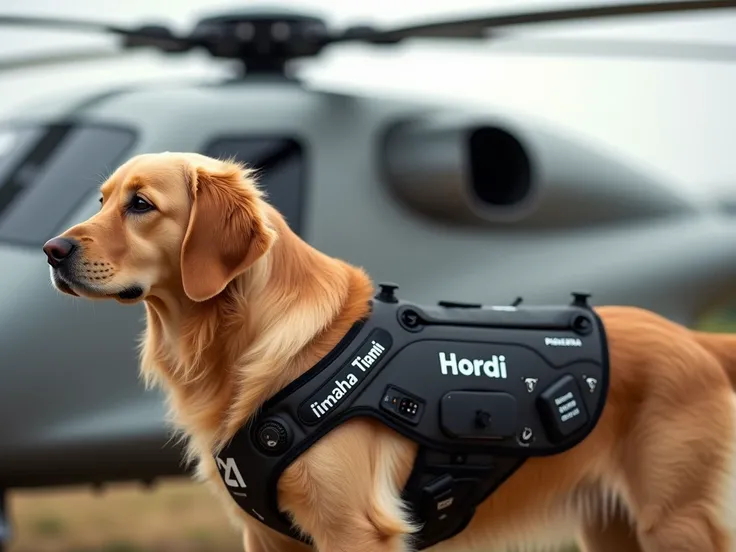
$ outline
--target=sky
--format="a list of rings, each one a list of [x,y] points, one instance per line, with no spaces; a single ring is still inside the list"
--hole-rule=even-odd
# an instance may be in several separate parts
[[[354,46],[328,50],[319,61],[306,63],[302,74],[313,86],[406,96],[422,95],[484,109],[493,114],[515,113],[534,118],[600,145],[643,167],[685,193],[705,197],[716,193],[736,196],[736,157],[733,152],[736,141],[736,63],[713,63],[518,54],[519,47],[534,39],[553,37],[625,38],[732,44],[736,52],[736,10],[704,14],[610,20],[587,24],[567,23],[514,30],[519,42],[508,51],[505,44],[417,43],[388,49]],[[224,68],[201,55],[175,61],[150,54],[138,54],[127,61],[111,63],[86,63],[71,70],[67,67],[0,74],[0,112],[16,113],[29,97],[61,92],[71,86],[105,87],[117,82],[183,76],[217,76]],[[316,12],[334,26],[369,23],[387,27],[433,19],[575,5],[581,2],[506,0],[423,0],[419,2],[388,0],[313,0],[282,2],[271,0],[270,4]],[[182,31],[195,22],[198,15],[247,6],[248,2],[209,2],[205,0],[63,0],[0,0],[0,14],[58,16],[103,20],[120,24],[163,21]],[[74,34],[3,28],[0,32],[0,59],[67,46],[109,46],[110,40]]]

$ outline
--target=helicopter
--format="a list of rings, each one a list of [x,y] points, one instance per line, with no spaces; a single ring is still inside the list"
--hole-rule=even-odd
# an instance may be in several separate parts
[[[588,6],[431,22],[390,29],[359,25],[334,30],[316,15],[289,10],[251,9],[202,17],[188,33],[177,33],[162,25],[120,26],[93,21],[0,15],[0,27],[63,29],[118,37],[120,51],[153,50],[175,57],[200,49],[233,72],[220,80],[186,83],[162,81],[48,96],[28,103],[0,119],[0,266],[0,350],[4,351],[0,383],[0,549],[10,530],[2,499],[7,489],[134,480],[152,482],[161,477],[185,475],[180,446],[172,442],[162,395],[144,389],[138,378],[136,344],[144,322],[141,308],[74,301],[52,290],[41,248],[47,239],[98,211],[98,185],[115,167],[139,152],[195,151],[214,157],[238,159],[257,170],[259,184],[296,233],[321,251],[364,267],[376,281],[397,281],[401,295],[419,302],[450,301],[457,305],[561,302],[573,291],[590,291],[592,304],[630,304],[650,309],[688,325],[707,307],[731,294],[736,271],[736,209],[727,199],[704,205],[682,194],[654,174],[557,127],[526,116],[441,101],[309,88],[299,77],[293,62],[314,62],[324,51],[355,43],[385,50],[412,40],[492,41],[503,29],[552,22],[736,9],[736,1],[704,0]],[[736,60],[734,48],[712,46],[692,49],[643,48],[642,55]],[[53,66],[110,54],[79,51],[24,58],[18,66]],[[14,62],[4,61],[0,70],[13,70]]]

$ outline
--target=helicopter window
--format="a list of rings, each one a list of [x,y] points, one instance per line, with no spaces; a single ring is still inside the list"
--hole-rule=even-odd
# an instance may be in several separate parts
[[[297,233],[301,231],[305,173],[303,148],[296,139],[288,137],[250,137],[223,137],[210,142],[204,149],[202,153],[209,156],[221,158],[234,158],[257,170],[259,186],[267,193],[269,202],[280,211],[293,231]]]
[[[36,245],[50,239],[67,220],[83,199],[113,170],[134,142],[135,134],[129,130],[109,127],[73,125],[52,125],[39,127],[0,128],[0,240],[21,244]]]

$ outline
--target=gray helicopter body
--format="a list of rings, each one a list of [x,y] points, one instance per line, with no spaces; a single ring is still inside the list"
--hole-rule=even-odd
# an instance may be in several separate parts
[[[528,302],[567,302],[571,291],[591,291],[593,304],[638,304],[686,324],[731,287],[736,273],[736,219],[724,213],[696,209],[656,183],[532,121],[500,119],[486,112],[458,112],[450,106],[309,90],[291,81],[254,78],[214,85],[183,87],[148,86],[95,96],[52,99],[2,123],[3,138],[17,141],[0,158],[0,204],[8,208],[0,213],[0,348],[4,352],[0,393],[0,487],[104,482],[119,479],[153,480],[158,476],[183,473],[180,451],[171,441],[161,393],[144,390],[138,378],[136,343],[144,324],[143,307],[74,300],[53,290],[40,245],[56,233],[98,211],[98,185],[119,163],[141,152],[196,151],[215,156],[235,156],[262,169],[261,184],[297,233],[320,250],[366,268],[376,281],[396,281],[401,296],[428,304],[444,299],[506,305],[520,295]],[[472,155],[463,149],[463,131],[480,127],[507,130],[528,153],[528,195],[511,204],[464,208]],[[506,144],[499,155],[488,148],[479,159],[503,165],[511,155]],[[416,188],[414,178],[446,193],[438,201],[426,200],[432,190]],[[65,124],[50,138],[44,127]],[[503,177],[504,173],[479,173],[476,177]]]

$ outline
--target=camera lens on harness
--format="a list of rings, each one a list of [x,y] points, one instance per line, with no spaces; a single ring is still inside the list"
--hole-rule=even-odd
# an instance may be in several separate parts
[[[492,417],[490,413],[484,410],[477,410],[475,418],[475,426],[480,429],[484,429],[489,427],[492,421]]]
[[[399,321],[402,326],[407,330],[414,332],[418,331],[421,327],[421,319],[419,314],[414,310],[410,308],[407,308],[400,311],[398,315]]]
[[[589,334],[592,330],[592,324],[591,320],[587,317],[583,315],[578,315],[573,318],[572,325],[573,330],[580,334],[584,335]]]
[[[267,420],[260,425],[255,433],[256,440],[260,448],[265,452],[271,454],[279,454],[286,450],[290,443],[290,436],[287,426],[279,420],[273,418]]]

